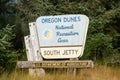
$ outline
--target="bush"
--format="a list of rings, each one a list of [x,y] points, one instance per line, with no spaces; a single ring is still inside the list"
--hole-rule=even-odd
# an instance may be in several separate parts
[[[4,71],[10,71],[14,69],[16,62],[17,57],[17,53],[14,49],[12,43],[12,39],[13,39],[15,35],[13,31],[14,26],[7,25],[7,26],[0,30],[0,73],[2,73]]]

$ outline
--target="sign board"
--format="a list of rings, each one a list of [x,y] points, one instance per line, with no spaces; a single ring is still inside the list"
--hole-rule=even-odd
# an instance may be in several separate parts
[[[93,68],[94,67],[93,62],[94,61],[89,60],[85,60],[83,61],[21,61],[17,62],[18,68]]]
[[[86,37],[88,26],[89,20],[87,16],[83,15],[82,15],[76,14],[78,15],[66,15],[50,16],[43,16],[39,17],[36,21],[37,30],[38,34],[39,43],[41,51],[41,54],[44,58],[49,59],[53,59],[57,58],[55,59],[68,58],[76,58],[83,55],[84,48]]]

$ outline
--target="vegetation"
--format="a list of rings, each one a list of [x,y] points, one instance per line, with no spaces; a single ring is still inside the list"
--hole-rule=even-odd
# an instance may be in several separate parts
[[[69,74],[63,73],[63,71],[58,73],[57,71],[57,73],[53,71],[53,73],[47,73],[46,76],[36,77],[38,76],[31,76],[23,72],[17,72],[16,74],[16,72],[9,75],[10,74],[5,74],[1,75],[0,80],[119,80],[120,69],[115,69],[103,66],[99,66],[98,68],[98,66],[94,69],[85,69],[79,70],[79,73],[75,76],[71,75],[73,74]]]
[[[103,64],[115,62],[120,62],[120,23],[119,25],[120,19],[120,0],[18,0],[18,2],[14,2],[14,0],[0,0],[0,74],[4,71],[12,70],[12,67],[14,70],[13,63],[17,61],[17,59],[22,59],[24,53],[25,53],[24,41],[24,36],[28,35],[29,34],[28,23],[36,21],[37,17],[42,16],[54,15],[69,14],[84,14],[88,16],[90,20],[86,44],[85,48],[84,55],[81,59],[91,59],[96,62],[99,62]]]
[[[4,70],[5,72],[7,68],[8,71],[10,71],[15,68],[12,67],[15,67],[16,63],[18,53],[17,55],[17,53],[14,49],[12,42],[12,40],[14,37],[15,36],[13,32],[13,27],[15,26],[11,26],[7,25],[7,26],[0,30],[0,75]]]

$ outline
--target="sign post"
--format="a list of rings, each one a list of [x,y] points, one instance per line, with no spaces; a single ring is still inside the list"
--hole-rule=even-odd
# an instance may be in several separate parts
[[[36,28],[36,25],[34,21],[33,23],[29,23],[30,34],[31,35],[27,36],[24,37],[26,49],[27,57],[28,61],[43,61],[43,59],[41,55],[40,54],[40,50],[39,46],[38,42],[39,44],[38,40]],[[41,68],[39,69],[35,69],[29,68],[29,74],[32,75],[37,75],[38,76],[45,75],[45,71]]]

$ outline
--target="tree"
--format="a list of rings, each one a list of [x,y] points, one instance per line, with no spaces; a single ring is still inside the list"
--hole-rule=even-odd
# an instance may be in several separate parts
[[[116,59],[116,55],[120,54],[119,53],[119,47],[117,44],[115,49],[114,44],[119,41],[119,38],[116,38],[116,36],[120,36],[120,33],[118,27],[120,27],[119,23],[120,19],[120,5],[119,7],[120,1],[116,0],[117,1],[99,0],[93,0],[91,1],[86,2],[84,6],[86,6],[88,10],[89,13],[88,13],[90,20],[89,31],[88,29],[87,43],[86,45],[84,57],[86,57],[90,59],[102,61],[102,60],[107,61],[108,61],[109,58],[109,61],[114,60],[115,57]],[[89,6],[93,5],[92,6],[92,7]],[[119,60],[118,57],[117,60]],[[111,57],[112,55],[112,59]]]
[[[17,59],[17,55],[18,55],[16,51],[14,49],[12,43],[12,39],[14,39],[15,34],[13,32],[13,28],[14,26],[7,25],[6,27],[1,30],[0,31],[0,73],[2,73],[4,71],[11,71],[12,68],[13,70],[13,66],[15,66]]]
[[[120,19],[120,0],[20,0],[20,2],[14,3],[10,2],[13,0],[1,0],[0,3],[0,12],[1,10],[0,17],[0,29],[6,29],[6,27],[4,27],[8,24],[13,25],[15,25],[15,37],[10,40],[12,41],[6,41],[8,42],[12,45],[8,46],[6,46],[4,47],[15,49],[18,51],[24,49],[24,36],[28,35],[29,34],[28,23],[31,22],[35,22],[38,17],[43,16],[55,15],[68,14],[84,14],[88,16],[90,20],[90,22],[88,32],[87,39],[86,43],[84,57],[83,55],[82,59],[92,59],[95,61],[105,61],[109,59],[107,58],[111,59],[110,62],[112,59],[116,60],[119,60],[120,58],[116,57],[120,52],[120,48],[119,44],[120,40],[120,28],[119,30],[120,24],[119,25]],[[2,41],[2,39],[4,35],[2,35],[1,38],[1,44],[3,44]],[[4,51],[1,46],[1,51]],[[109,57],[113,56],[112,57],[112,58]],[[10,31],[12,30],[7,30]]]
[[[37,17],[45,15],[45,16],[52,15],[69,14],[84,14],[88,16],[90,20],[90,23],[88,31],[87,39],[84,56],[82,57],[85,59],[92,59],[96,61],[97,60],[104,60],[108,58],[106,57],[113,55],[114,53],[118,54],[119,52],[119,47],[118,45],[114,45],[119,41],[119,39],[115,37],[120,35],[119,23],[120,19],[120,5],[119,7],[120,1],[118,0],[97,0],[73,0],[75,1],[71,0],[24,0],[19,4],[18,5],[18,11],[17,15],[20,19],[21,17],[20,22],[23,24],[22,29],[20,30],[26,30],[22,32],[30,32],[25,29],[27,26],[28,28],[27,24],[32,21],[32,22],[36,20],[37,18]],[[27,33],[23,34],[26,35],[26,34]]]
[[[15,7],[15,2],[14,4],[13,0],[0,0],[0,23],[1,27],[0,28],[2,28],[8,24],[12,24],[13,26],[14,22],[13,23],[14,19]]]

